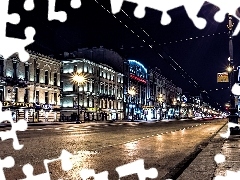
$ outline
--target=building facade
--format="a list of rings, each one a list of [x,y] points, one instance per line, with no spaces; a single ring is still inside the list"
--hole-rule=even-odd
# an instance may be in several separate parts
[[[148,113],[148,118],[153,119],[159,119],[172,118],[178,116],[179,116],[181,100],[180,98],[182,94],[182,89],[178,87],[177,87],[170,81],[165,77],[162,75],[160,69],[156,68],[152,69],[150,69],[148,75],[148,103],[145,109]]]
[[[126,65],[125,70],[126,77],[124,85],[125,106],[125,118],[130,120],[135,119],[144,119],[145,117],[144,110],[143,112],[143,107],[146,106],[147,98],[147,89],[148,91],[147,84],[147,75],[148,77],[147,70],[143,64],[135,60],[129,60],[124,64]]]
[[[29,51],[30,59],[26,62],[21,62],[18,58],[17,54],[12,55],[12,56],[5,60],[3,59],[0,60],[0,75],[1,79],[0,88],[0,99],[3,103],[3,109],[11,109],[14,120],[23,119],[30,122],[49,121],[58,121],[60,117],[60,68],[61,64],[58,60],[33,52]]]
[[[109,66],[105,64],[99,63],[95,63],[89,60],[82,58],[77,58],[73,59],[67,59],[62,61],[61,85],[62,91],[62,98],[61,102],[62,106],[62,120],[71,121],[75,121],[78,114],[81,121],[88,121],[97,120],[101,121],[110,120],[117,120],[123,118],[123,74],[119,73],[114,70]],[[79,73],[83,75],[86,80],[83,84],[79,85],[71,81],[74,73]]]

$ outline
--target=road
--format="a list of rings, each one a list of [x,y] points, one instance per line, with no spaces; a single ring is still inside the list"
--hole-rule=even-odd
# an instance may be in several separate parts
[[[15,161],[15,167],[4,170],[6,179],[9,180],[25,178],[22,169],[23,165],[29,163],[33,166],[35,175],[46,172],[43,162],[44,159],[55,159],[59,157],[63,149],[73,154],[72,160],[73,168],[66,172],[62,170],[60,160],[49,164],[51,179],[80,179],[79,171],[85,168],[90,169],[94,169],[97,174],[103,171],[108,171],[109,175],[109,179],[114,180],[119,178],[118,174],[115,170],[116,167],[133,162],[140,159],[144,159],[145,169],[155,167],[158,171],[158,177],[155,179],[165,179],[170,176],[175,179],[179,176],[179,172],[184,171],[186,161],[189,161],[188,157],[193,155],[199,145],[203,146],[227,122],[225,118],[220,120],[203,121],[199,120],[153,122],[149,123],[135,122],[112,123],[80,124],[53,125],[43,126],[31,126],[25,131],[17,133],[20,144],[25,145],[22,149],[17,151],[13,149],[12,140],[6,140],[1,142],[0,158],[3,159],[8,156],[13,156]],[[138,179],[138,175],[134,174],[121,178],[121,180],[134,179]]]

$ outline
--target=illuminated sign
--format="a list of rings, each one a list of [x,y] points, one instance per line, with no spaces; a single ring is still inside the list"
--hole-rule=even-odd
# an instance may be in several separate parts
[[[228,73],[226,72],[222,72],[224,73],[217,73],[217,82],[229,82]]]
[[[130,74],[130,78],[132,79],[146,84],[146,80],[143,79],[139,77],[132,74]]]
[[[42,107],[44,109],[52,109],[52,105],[50,104],[43,104]]]
[[[87,108],[88,111],[98,111],[100,109],[98,108]]]
[[[33,107],[33,103],[18,102],[12,102],[4,101],[3,104],[3,106],[8,106],[23,107]]]
[[[144,106],[141,108],[146,109],[151,109],[155,107],[153,106]]]

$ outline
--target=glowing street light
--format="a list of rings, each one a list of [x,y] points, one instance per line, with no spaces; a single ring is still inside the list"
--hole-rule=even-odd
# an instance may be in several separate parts
[[[71,79],[73,83],[78,85],[78,96],[77,100],[78,98],[78,104],[77,102],[78,108],[78,114],[77,112],[78,117],[76,123],[80,123],[80,119],[79,110],[80,110],[79,105],[80,94],[79,93],[79,85],[83,85],[86,81],[86,76],[84,74],[76,72],[77,73],[72,74],[72,78]]]
[[[231,73],[233,71],[233,67],[232,66],[228,66],[226,69],[228,73]]]
[[[134,86],[132,86],[132,87],[128,89],[128,94],[133,97],[134,96],[136,95],[136,90]],[[128,117],[129,119],[129,114],[130,102],[129,97],[128,100],[128,111],[127,115],[128,113]],[[134,115],[132,110],[132,120],[130,121],[133,121],[133,115]]]
[[[161,121],[162,119],[162,108],[163,98],[163,94],[159,94],[159,96],[157,98],[158,101],[160,106],[160,116],[159,117]]]
[[[78,84],[79,87],[79,84],[84,84],[86,82],[86,78],[84,74],[80,73],[74,73],[72,76],[72,82],[76,84]]]
[[[130,96],[135,96],[136,95],[136,91],[134,87],[132,87],[128,90],[128,94],[132,95]]]

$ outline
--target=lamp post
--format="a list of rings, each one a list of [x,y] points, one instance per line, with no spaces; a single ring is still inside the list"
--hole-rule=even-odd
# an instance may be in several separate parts
[[[132,99],[136,94],[136,90],[135,87],[132,86],[128,91],[128,93]],[[128,118],[129,116],[129,109],[130,105],[129,107],[130,103],[131,102],[133,101],[129,101],[129,98],[128,99],[129,103],[128,101]],[[131,111],[132,119],[133,122],[133,111]],[[132,108],[133,108],[133,107],[132,106]]]
[[[175,97],[173,101],[174,111],[174,116],[176,117],[175,113],[177,104],[177,101]]]
[[[159,121],[160,120],[162,120],[162,108],[163,98],[163,94],[159,94],[159,97],[157,99],[159,103],[160,111]]]
[[[80,116],[79,109],[80,111],[79,103],[80,95],[79,91],[80,85],[83,85],[86,81],[86,76],[85,78],[84,74],[76,72],[76,74],[75,72],[72,76],[72,82],[76,84],[77,84],[78,88],[78,96],[77,100],[78,98],[77,102],[78,100],[77,106],[78,104],[77,113],[78,111],[77,116],[78,116],[76,122],[76,123],[80,123]]]
[[[232,73],[234,73],[233,69],[234,71],[233,58],[233,28],[234,24],[232,20],[232,16],[230,15],[228,15],[228,23],[227,27],[229,31],[229,53],[230,57],[228,59],[228,65],[227,70],[229,74],[230,94],[230,101],[231,109],[234,109],[235,107],[235,98],[231,91],[232,86],[234,83],[234,74]]]

